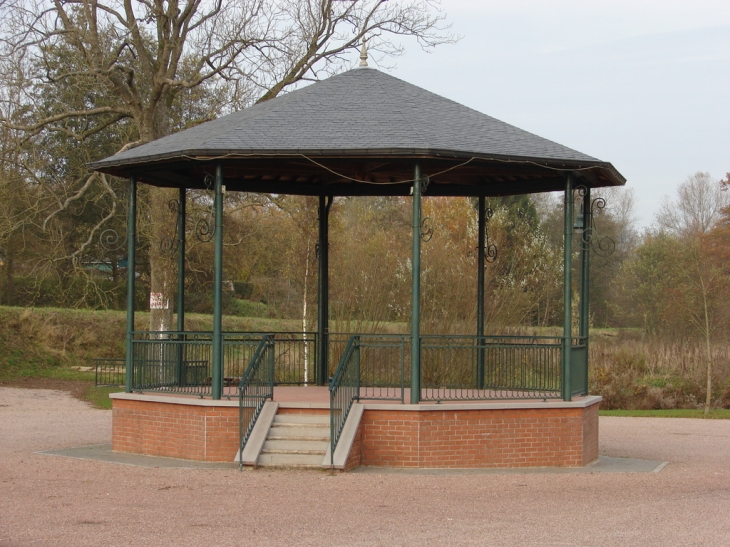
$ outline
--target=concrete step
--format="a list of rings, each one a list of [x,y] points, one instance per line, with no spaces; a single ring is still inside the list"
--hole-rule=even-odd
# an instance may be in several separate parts
[[[271,427],[280,427],[299,428],[303,430],[310,429],[330,429],[330,424],[318,423],[303,423],[299,422],[279,421],[271,424]]]
[[[275,437],[278,438],[300,438],[329,439],[330,435],[330,429],[322,427],[302,427],[290,424],[273,424],[269,431],[267,438]]]
[[[323,459],[329,448],[330,438],[330,417],[326,414],[277,414],[274,417],[256,463],[257,466],[286,467],[309,467],[316,468],[321,467]]]
[[[267,449],[263,449],[261,454],[275,454],[298,455],[319,455],[321,459],[326,454],[326,450],[309,450],[295,449],[291,450],[273,449],[271,450]]]
[[[256,464],[263,467],[304,467],[321,468],[323,459],[323,454],[318,454],[314,455],[310,454],[269,453],[261,453]]]
[[[330,422],[330,418],[328,414],[277,414],[274,418],[274,424],[280,423],[299,424],[316,424],[329,426]]]
[[[264,444],[262,451],[263,453],[280,452],[321,453],[324,455],[329,444],[329,439],[319,440],[311,440],[273,439],[269,437]]]
[[[321,435],[317,436],[309,435],[285,435],[281,436],[270,434],[266,439],[266,441],[279,441],[302,442],[310,442],[329,443],[330,439],[330,435]]]

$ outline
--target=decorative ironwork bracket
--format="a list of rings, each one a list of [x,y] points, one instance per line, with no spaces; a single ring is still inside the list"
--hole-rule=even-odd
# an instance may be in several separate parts
[[[160,251],[163,256],[170,256],[176,253],[181,243],[177,237],[180,220],[180,209],[181,203],[177,200],[170,200],[168,203],[168,207],[172,214],[176,215],[175,232],[175,236],[164,236],[160,243]]]
[[[421,224],[420,235],[421,239],[425,242],[430,241],[433,236],[435,228],[432,219],[429,217],[424,217]]]
[[[496,262],[498,255],[498,249],[495,243],[490,243],[488,231],[488,224],[494,213],[494,211],[490,208],[486,208],[485,211],[484,234],[484,251],[485,263],[492,263]]]
[[[435,226],[433,220],[429,217],[423,217],[421,222],[420,231],[420,236],[423,241],[427,242],[431,240],[435,231]],[[421,196],[425,193],[430,183],[430,180],[428,176],[423,176],[413,184],[420,184]],[[421,208],[421,214],[422,212],[422,206]]]
[[[203,243],[211,241],[215,234],[215,198],[210,208],[210,221],[204,217],[198,220],[195,225],[195,235],[198,240]],[[211,175],[207,174],[203,180],[207,190],[212,190],[214,181]]]
[[[585,222],[581,212],[582,224],[578,229],[582,229],[581,246],[584,250],[591,249],[596,255],[604,258],[610,256],[615,252],[616,244],[614,240],[608,236],[600,237],[595,218],[605,210],[606,205],[606,201],[604,197],[599,197],[592,200],[590,207],[590,225],[586,227]],[[585,186],[580,186],[575,188],[581,203],[580,211],[584,210],[583,205],[587,195],[587,190]]]
[[[427,189],[430,184],[430,179],[428,176],[424,176],[420,179],[421,190],[421,194],[424,195]]]

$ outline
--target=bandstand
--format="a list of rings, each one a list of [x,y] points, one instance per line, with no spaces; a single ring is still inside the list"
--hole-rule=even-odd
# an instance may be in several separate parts
[[[432,468],[582,466],[598,458],[598,397],[588,395],[588,286],[596,200],[591,200],[591,188],[623,185],[625,180],[612,165],[502,122],[369,67],[363,66],[268,101],[93,163],[92,169],[129,179],[126,392],[113,395],[113,450],[213,461],[237,461],[244,465],[297,465],[348,469],[361,465]],[[222,331],[223,192],[251,192],[319,196],[318,327],[313,333],[250,333]],[[328,332],[328,215],[335,196],[412,196],[412,299],[409,335],[343,334]],[[561,336],[495,336],[484,332],[484,268],[493,251],[485,237],[487,197],[550,191],[564,192],[564,324]],[[479,199],[479,231],[477,320],[472,333],[424,335],[420,330],[420,247],[424,230],[420,201],[425,196],[467,196]],[[177,330],[173,332],[135,332],[134,313],[137,188],[138,183],[179,189],[177,243],[178,263]],[[189,189],[211,191],[214,213],[208,231],[214,245],[214,307],[212,332],[186,332],[184,315],[185,203]],[[573,332],[573,275],[578,276],[577,332]],[[305,352],[315,357],[305,373],[299,357]]]

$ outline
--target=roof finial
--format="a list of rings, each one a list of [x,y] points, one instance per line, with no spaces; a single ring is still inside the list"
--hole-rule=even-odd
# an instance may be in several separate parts
[[[360,61],[359,66],[362,67],[368,67],[367,59],[368,57],[366,45],[366,39],[363,35],[362,44],[362,46],[360,56]]]

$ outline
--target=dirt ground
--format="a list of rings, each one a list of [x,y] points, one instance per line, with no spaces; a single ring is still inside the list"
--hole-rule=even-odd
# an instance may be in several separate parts
[[[251,471],[138,467],[41,454],[37,451],[110,442],[111,412],[93,409],[63,391],[0,387],[0,546],[181,546],[192,545],[281,546],[516,545],[635,545],[730,546],[730,420],[707,420],[605,417],[600,419],[601,455],[666,461],[670,462],[658,473],[499,473],[438,475],[357,473],[333,475],[317,471]]]

